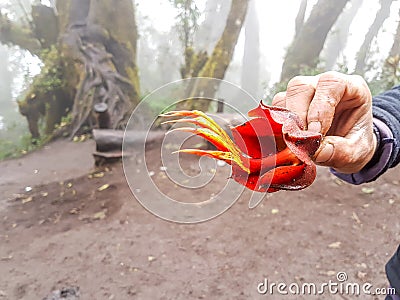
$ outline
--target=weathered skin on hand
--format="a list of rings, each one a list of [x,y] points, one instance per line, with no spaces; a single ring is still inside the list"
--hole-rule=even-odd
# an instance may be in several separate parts
[[[213,120],[202,112],[198,111],[174,111],[161,115],[165,117],[184,117],[164,122],[167,123],[190,123],[196,125],[196,128],[188,127],[179,128],[169,131],[186,131],[199,135],[215,145],[217,151],[193,149],[183,149],[179,152],[211,157],[222,160],[232,165],[232,178],[239,183],[254,191],[263,192],[274,192],[280,190],[300,190],[312,184],[316,175],[316,167],[310,157],[315,153],[319,146],[322,138],[321,134],[307,131],[300,118],[295,114],[283,108],[264,105],[261,101],[259,106],[248,113],[250,120],[242,124],[232,128],[233,142],[225,131]]]

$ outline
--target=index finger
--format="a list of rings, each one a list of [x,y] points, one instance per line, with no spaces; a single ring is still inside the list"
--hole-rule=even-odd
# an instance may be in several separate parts
[[[371,101],[371,96],[368,88],[363,78],[356,75],[348,75],[335,72],[328,72],[320,75],[316,88],[315,94],[310,104],[307,115],[308,130],[316,131],[325,135],[330,128],[334,118],[337,107],[341,102],[352,100],[357,100],[352,104],[355,106]]]
[[[310,103],[314,96],[318,80],[318,76],[297,76],[290,80],[287,87],[285,103],[287,109],[297,114],[304,123],[307,124],[307,114],[309,107]]]

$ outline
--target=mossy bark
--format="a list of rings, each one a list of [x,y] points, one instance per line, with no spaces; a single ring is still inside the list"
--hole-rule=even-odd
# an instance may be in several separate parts
[[[32,5],[32,20],[35,25],[33,31],[36,37],[39,41],[41,45],[44,49],[50,48],[52,45],[56,44],[59,33],[57,17],[54,10],[50,7],[42,5]]]
[[[128,79],[134,88],[130,90],[129,98],[134,107],[140,102],[140,86],[138,72],[138,68],[136,63],[137,49],[137,41],[138,35],[135,16],[134,6],[134,2],[129,0],[121,1],[116,1],[102,0],[100,1],[92,1],[90,11],[88,17],[89,23],[99,26],[107,32],[108,41],[104,44],[106,49],[112,56],[112,62],[119,74]]]
[[[206,77],[210,78],[223,79],[234,54],[234,50],[244,22],[247,11],[249,0],[233,0],[231,6],[225,28],[210,57],[206,61],[201,69],[198,73],[198,77]],[[211,100],[214,96],[219,87],[218,83],[209,84],[209,81],[198,80],[196,84],[190,86],[187,95],[188,100],[180,103],[178,109],[194,109],[203,111],[207,111]],[[196,98],[201,94],[203,98]]]
[[[136,64],[136,50],[137,34],[134,5],[131,0],[110,1],[106,0],[59,0],[56,4],[58,15],[52,9],[39,5],[33,6],[32,13],[32,20],[36,23],[33,30],[6,23],[7,27],[0,21],[0,29],[7,28],[10,36],[15,31],[25,33],[16,36],[22,36],[26,42],[17,44],[42,57],[44,65],[41,74],[36,77],[25,99],[19,103],[21,113],[26,116],[33,137],[39,137],[38,119],[45,117],[45,134],[51,134],[66,113],[71,112],[71,122],[68,126],[57,130],[56,135],[68,133],[74,135],[97,126],[97,121],[92,107],[98,103],[106,103],[109,108],[111,128],[123,128],[132,110],[140,102],[140,90],[138,72]],[[0,34],[0,41],[14,43],[16,38]],[[52,53],[50,59],[48,53]]]
[[[50,135],[54,129],[61,121],[62,117],[66,115],[73,103],[70,94],[69,90],[63,77],[65,68],[64,63],[61,59],[59,51],[53,47],[42,56],[44,65],[41,72],[34,80],[30,87],[24,100],[18,102],[20,113],[27,118],[30,131],[33,138],[40,138],[40,132],[38,122],[40,118],[44,118],[45,122],[43,130],[46,135]]]
[[[185,61],[184,65],[183,65],[180,70],[181,76],[184,80],[186,78],[197,77],[205,65],[209,57],[206,51],[200,51],[196,53],[194,49],[191,47],[187,47],[184,53]]]
[[[34,35],[31,28],[20,24],[14,23],[10,20],[7,16],[0,13],[0,43],[6,44],[10,44],[18,46],[29,51],[34,54],[39,54],[41,50],[41,46],[40,42]]]

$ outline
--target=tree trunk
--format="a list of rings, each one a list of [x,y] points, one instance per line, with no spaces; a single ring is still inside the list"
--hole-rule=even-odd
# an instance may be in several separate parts
[[[370,27],[368,31],[357,55],[357,60],[355,69],[354,73],[361,75],[365,73],[366,69],[366,65],[367,57],[368,53],[369,53],[372,42],[377,35],[383,24],[385,20],[389,17],[390,13],[390,8],[393,0],[381,0],[380,2],[381,6],[379,10],[376,15],[375,19],[373,23]]]
[[[388,56],[382,68],[382,71],[380,75],[380,80],[383,82],[380,86],[384,88],[384,90],[390,89],[394,86],[399,84],[400,80],[399,68],[400,64],[400,21],[398,24],[393,43]],[[399,13],[400,16],[400,10]]]
[[[260,49],[259,28],[259,24],[255,0],[250,0],[247,14],[244,26],[245,28],[245,39],[244,52],[242,66],[241,83],[241,87],[253,96],[258,98],[258,91],[260,87]]]
[[[4,44],[10,44],[18,46],[29,51],[33,54],[40,55],[41,46],[40,42],[34,35],[31,28],[26,26],[26,25],[15,23],[11,20],[5,15],[0,13],[0,42]]]
[[[235,47],[245,19],[249,0],[232,0],[232,3],[225,28],[211,55],[208,59],[199,73],[199,77],[206,77],[210,78],[223,79],[226,71],[232,59]],[[219,87],[218,83],[210,85],[208,81],[200,80],[195,84],[190,86],[187,96],[188,100],[179,103],[178,109],[198,110],[207,111],[210,101],[214,96]],[[199,99],[194,97],[202,94],[204,98]]]
[[[306,11],[307,9],[307,0],[302,0],[299,8],[298,13],[295,20],[295,35],[297,36],[301,30],[304,24]]]
[[[205,7],[204,14],[204,22],[200,24],[198,29],[195,34],[194,43],[194,48],[198,51],[205,51],[208,53],[212,52],[222,33],[224,29],[226,20],[230,9],[232,0],[207,0]]]
[[[85,125],[90,128],[97,127],[96,117],[93,113],[93,106],[98,103],[106,103],[110,114],[112,128],[123,128],[131,111],[139,101],[139,82],[136,64],[136,49],[137,33],[134,15],[134,7],[131,0],[117,1],[93,1],[85,0],[89,3],[83,6],[85,8],[82,12],[82,1],[72,0],[72,2],[77,1],[77,9],[81,9],[77,15],[76,10],[71,4],[70,10],[79,18],[70,23],[63,39],[66,58],[78,58],[78,63],[73,64],[72,76],[79,75],[78,87],[72,112],[71,135],[76,135]]]
[[[115,151],[121,152],[123,147],[122,146],[124,142],[134,147],[142,147],[144,143],[147,146],[158,142],[162,142],[165,136],[165,131],[134,131],[127,131],[126,135],[125,132],[121,130],[99,129],[94,129],[93,132],[93,137],[96,143],[96,151],[100,152],[104,152]]]
[[[208,54],[212,52],[215,46],[224,30],[225,23],[229,13],[229,9],[231,6],[231,0],[225,0],[225,2],[220,0],[209,0],[206,2],[205,13],[205,19],[204,21],[195,33],[193,40],[193,45],[185,44],[184,57],[184,63],[180,69],[181,77],[186,78],[197,77],[207,62],[209,56]]]
[[[322,55],[325,62],[325,66],[326,70],[331,70],[334,66],[341,52],[345,49],[349,35],[350,26],[362,4],[364,0],[351,0],[351,6],[342,13],[339,17],[331,32],[329,33],[325,47],[324,54]]]
[[[313,8],[310,16],[298,34],[294,39],[288,50],[283,64],[281,76],[281,81],[287,80],[296,75],[298,75],[303,67],[315,68],[317,65],[320,53],[323,48],[327,35],[348,1],[349,0],[320,0]]]
[[[10,62],[9,57],[12,55],[8,49],[2,45],[0,45],[0,60],[4,66],[0,71],[0,126],[8,124],[12,124],[13,121],[15,121],[15,110],[14,101],[11,101],[12,97],[12,88],[13,80],[15,76],[11,70]],[[0,139],[5,138],[8,134],[8,130],[0,130]],[[14,131],[11,132],[14,133]]]
[[[399,20],[398,24],[394,39],[394,41],[389,54],[389,57],[393,57],[400,56],[400,22]],[[399,10],[399,14],[400,16],[400,12]]]
[[[35,25],[33,31],[36,37],[40,43],[42,48],[46,49],[49,48],[56,43],[59,34],[59,30],[58,26],[57,17],[54,11],[54,9],[43,5],[32,5],[32,20]],[[54,26],[47,26],[50,24],[54,24]]]
[[[58,130],[56,134],[66,134],[73,135],[98,126],[96,116],[93,111],[94,104],[107,103],[112,128],[123,128],[131,111],[139,101],[139,82],[136,64],[136,50],[137,34],[133,2],[129,0],[110,1],[104,0],[60,0],[56,2],[57,14],[50,8],[39,4],[32,7],[33,30],[8,21],[3,15],[0,19],[0,42],[12,43],[39,55],[44,64],[41,74],[35,78],[24,100],[19,103],[20,112],[26,117],[33,137],[39,137],[38,120],[44,116],[46,123],[45,132],[50,135],[66,113],[71,112],[70,124]]]

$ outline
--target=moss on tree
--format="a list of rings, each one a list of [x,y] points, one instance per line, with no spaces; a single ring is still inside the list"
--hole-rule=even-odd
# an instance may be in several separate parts
[[[40,134],[39,128],[37,124],[40,118],[44,118],[45,122],[44,133],[47,135],[52,133],[57,124],[61,122],[62,117],[66,115],[72,106],[72,102],[66,94],[66,87],[64,83],[63,72],[63,64],[58,51],[53,45],[51,48],[44,51],[41,56],[44,64],[40,74],[35,78],[24,99],[18,102],[20,113],[27,118],[29,127],[33,138],[39,138]]]
[[[231,7],[228,16],[225,28],[211,55],[204,60],[201,68],[196,76],[220,79],[224,78],[227,69],[232,59],[234,52],[245,18],[249,0],[232,0]],[[195,109],[203,111],[207,111],[211,100],[214,96],[220,85],[214,81],[211,85],[209,81],[198,81],[198,84],[190,86],[187,96],[188,100],[180,103],[178,109]],[[197,98],[198,95],[203,95],[202,98]]]
[[[58,15],[50,8],[38,4],[32,7],[34,27],[27,28],[11,22],[5,16],[0,16],[0,42],[16,44],[36,54],[42,59],[44,66],[40,74],[35,78],[24,99],[19,102],[20,111],[27,119],[32,136],[36,138],[40,135],[38,123],[40,119],[44,119],[46,134],[51,134],[67,113],[71,114],[70,125],[56,131],[56,135],[67,133],[73,135],[80,132],[86,128],[90,129],[96,126],[96,120],[93,110],[94,104],[103,102],[108,105],[111,118],[111,127],[116,128],[124,127],[130,113],[140,100],[139,78],[136,62],[136,47],[137,35],[134,6],[131,0],[110,1],[70,0],[59,0],[56,4]]]

